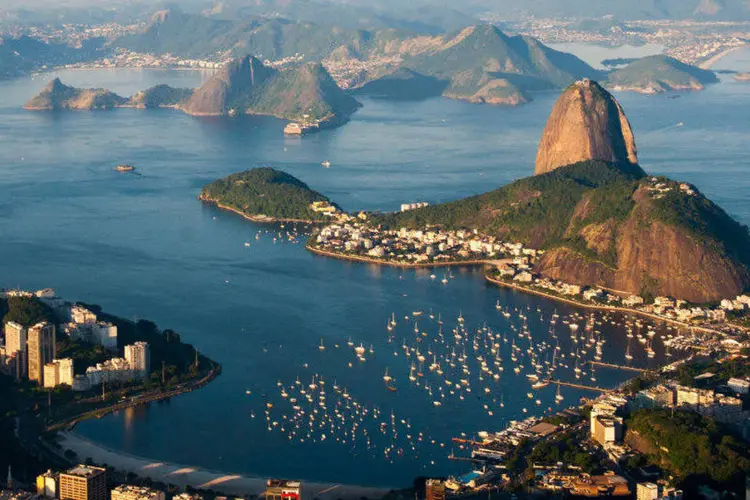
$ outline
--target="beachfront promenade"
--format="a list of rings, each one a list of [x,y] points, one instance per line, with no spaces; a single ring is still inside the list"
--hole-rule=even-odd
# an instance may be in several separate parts
[[[265,492],[266,478],[227,473],[147,459],[108,449],[77,436],[69,432],[60,432],[59,443],[63,448],[74,451],[81,460],[91,458],[96,463],[109,465],[120,471],[133,473],[139,476],[168,484],[173,484],[184,489],[187,485],[197,489],[210,489],[234,496],[243,496],[250,495],[263,496]],[[303,500],[310,500],[317,498],[324,500],[359,500],[363,498],[375,499],[383,497],[389,490],[385,488],[377,488],[325,483],[302,482]],[[248,453],[254,452],[249,448]]]

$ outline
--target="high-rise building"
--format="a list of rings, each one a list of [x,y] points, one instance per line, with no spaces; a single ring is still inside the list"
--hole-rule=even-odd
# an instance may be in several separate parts
[[[73,386],[74,373],[73,368],[73,360],[69,358],[57,359],[52,362],[45,365],[44,368],[44,388],[53,388],[59,385],[67,385],[71,387]]]
[[[27,366],[26,362],[27,358],[27,328],[15,322],[12,321],[5,324],[4,330],[6,346],[6,355],[10,357],[15,353],[19,353],[16,357],[17,369],[24,377],[27,372]]]
[[[52,499],[57,498],[57,494],[59,487],[59,474],[49,470],[45,473],[38,476],[36,480],[37,494],[47,498],[51,498]]]
[[[106,470],[102,468],[82,465],[78,465],[64,473],[60,473],[59,488],[59,500],[108,500]]]
[[[446,496],[446,491],[445,482],[441,480],[435,479],[427,479],[425,485],[425,500],[445,500]]]
[[[128,485],[121,485],[111,490],[111,500],[165,500],[165,495],[163,492],[144,487]]]
[[[43,322],[35,325],[29,329],[28,334],[27,346],[28,358],[28,379],[35,381],[40,385],[44,386],[44,366],[48,363],[52,362],[55,356],[55,326],[47,322]]]
[[[125,358],[129,365],[131,370],[139,372],[143,378],[148,377],[150,366],[150,348],[148,343],[144,342],[136,342],[136,344],[125,346]]]
[[[650,482],[637,483],[636,496],[637,500],[657,500],[659,497],[659,487],[657,484]]]

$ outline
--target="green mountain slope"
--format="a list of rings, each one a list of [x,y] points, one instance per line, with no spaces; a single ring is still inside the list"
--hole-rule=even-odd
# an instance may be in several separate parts
[[[541,274],[573,283],[596,284],[634,293],[663,294],[698,302],[707,302],[735,295],[750,286],[750,236],[747,230],[691,186],[660,178],[647,177],[640,168],[591,161],[557,169],[545,174],[522,179],[488,193],[457,201],[402,213],[381,216],[380,222],[390,227],[423,227],[428,224],[454,228],[473,229],[547,251],[536,268]]]
[[[614,71],[608,75],[607,85],[615,90],[627,90],[645,93],[657,93],[670,91],[693,90],[701,90],[708,84],[717,83],[719,80],[713,72],[689,65],[665,55],[654,55],[637,60],[620,69]]]
[[[260,218],[265,217],[280,220],[307,220],[312,221],[323,220],[323,216],[311,210],[310,205],[314,202],[331,202],[327,197],[311,189],[303,182],[287,173],[267,167],[263,167],[231,175],[204,186],[200,196],[201,200],[218,204],[222,207],[231,209],[251,218]]]

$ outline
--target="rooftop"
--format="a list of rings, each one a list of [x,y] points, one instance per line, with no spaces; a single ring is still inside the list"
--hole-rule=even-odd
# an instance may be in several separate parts
[[[97,467],[84,465],[79,465],[69,470],[64,474],[71,475],[81,477],[92,477],[107,472],[104,468]]]

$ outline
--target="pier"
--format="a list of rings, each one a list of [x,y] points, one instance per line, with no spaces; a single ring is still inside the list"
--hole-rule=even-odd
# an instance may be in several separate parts
[[[645,374],[651,372],[652,370],[645,369],[624,365],[613,364],[604,362],[592,361],[587,361],[590,365],[603,367],[607,368],[623,370],[627,371],[631,371]]]
[[[547,382],[561,386],[592,391],[607,394],[614,392],[613,390],[603,388],[599,387],[580,384],[568,382],[564,382],[553,379],[548,379]]]

